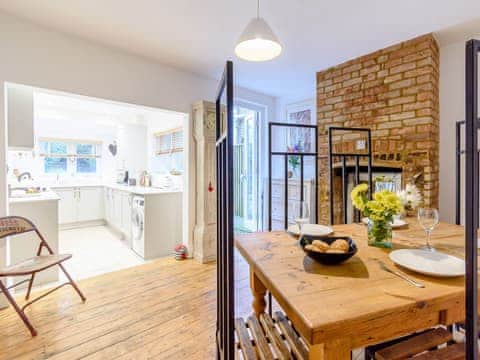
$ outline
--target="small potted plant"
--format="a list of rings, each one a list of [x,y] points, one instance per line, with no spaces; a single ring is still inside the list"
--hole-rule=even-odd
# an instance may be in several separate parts
[[[404,190],[400,191],[398,195],[407,216],[416,216],[415,212],[417,208],[420,204],[422,200],[421,194],[417,187],[413,184],[407,184]]]
[[[368,184],[359,184],[351,191],[351,197],[353,205],[359,210],[369,219],[368,224],[368,245],[385,248],[392,248],[392,228],[391,226],[394,216],[400,214],[403,210],[400,199],[396,193],[386,190],[375,192],[372,200],[368,200]]]
[[[289,171],[289,176],[290,178],[297,174],[297,170],[300,164],[300,156],[296,155],[289,155],[288,158],[288,162],[292,170],[293,171]],[[299,142],[293,146],[287,146],[287,151],[290,153],[297,153],[303,151],[303,148],[300,142]]]

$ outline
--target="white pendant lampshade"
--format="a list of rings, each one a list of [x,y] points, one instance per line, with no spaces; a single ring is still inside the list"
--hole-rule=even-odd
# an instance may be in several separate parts
[[[282,51],[282,47],[269,25],[266,23],[264,19],[258,16],[258,5],[257,8],[257,17],[251,20],[240,37],[235,48],[235,52],[238,57],[245,60],[258,62],[263,61],[267,61],[279,56]]]

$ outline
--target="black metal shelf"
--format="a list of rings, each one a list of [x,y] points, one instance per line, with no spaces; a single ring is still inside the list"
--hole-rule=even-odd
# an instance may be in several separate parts
[[[284,160],[284,225],[285,231],[288,227],[288,160],[289,156],[300,156],[300,201],[304,201],[303,185],[304,179],[304,157],[313,157],[315,161],[314,179],[315,183],[315,205],[314,209],[315,219],[317,222],[318,216],[318,162],[317,158],[318,154],[318,127],[314,125],[274,122],[270,122],[268,129],[269,169],[268,167],[268,230],[272,231],[272,164],[274,156],[283,156]],[[313,137],[315,140],[315,152],[294,152],[272,151],[272,127],[302,128],[313,129]]]
[[[330,127],[328,130],[328,149],[329,171],[329,192],[330,214],[330,223],[334,225],[334,181],[335,173],[339,171],[341,172],[342,180],[342,189],[343,219],[346,224],[348,220],[347,208],[348,186],[347,182],[349,173],[352,173],[351,166],[347,167],[347,157],[354,159],[355,186],[360,183],[360,170],[362,167],[359,160],[367,158],[367,170],[369,190],[369,196],[371,199],[372,191],[372,152],[371,129],[367,128],[349,127]],[[332,139],[335,131],[347,132],[366,133],[367,139],[367,152],[351,153],[347,152],[343,153],[332,151],[333,147]],[[335,167],[334,158],[340,158],[341,163],[341,167]],[[355,221],[360,221],[360,213],[356,210],[354,214]]]

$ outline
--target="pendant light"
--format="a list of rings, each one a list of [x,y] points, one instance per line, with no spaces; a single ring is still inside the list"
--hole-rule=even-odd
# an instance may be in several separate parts
[[[265,20],[259,16],[259,0],[257,0],[257,16],[249,22],[239,39],[235,48],[235,52],[238,57],[245,60],[258,62],[271,60],[279,56],[282,50],[282,47],[272,30]]]

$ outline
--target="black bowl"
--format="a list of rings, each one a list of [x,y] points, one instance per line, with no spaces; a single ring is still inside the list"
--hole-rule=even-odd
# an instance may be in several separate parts
[[[358,249],[355,243],[350,237],[340,236],[331,236],[327,237],[311,236],[304,235],[300,241],[300,245],[306,254],[311,258],[323,264],[329,265],[333,265],[341,263],[347,260],[353,256],[358,250]],[[338,239],[342,239],[347,241],[349,245],[349,249],[348,252],[342,253],[325,253],[313,251],[305,249],[305,246],[312,243],[315,240],[320,240],[325,242],[329,245]]]

